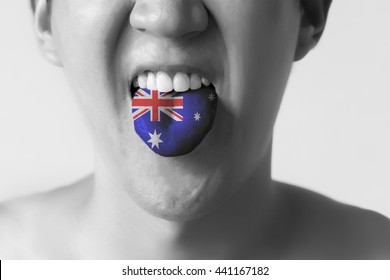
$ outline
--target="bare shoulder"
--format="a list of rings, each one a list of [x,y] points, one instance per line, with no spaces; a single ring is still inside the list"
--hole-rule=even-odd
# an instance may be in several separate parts
[[[289,228],[293,235],[292,239],[287,244],[294,254],[289,254],[289,258],[308,259],[390,259],[390,219],[373,211],[364,209],[341,203],[314,192],[297,187],[281,183],[277,183],[277,191],[279,195],[281,206],[284,210],[285,226]]]
[[[91,189],[92,175],[71,185],[62,187],[46,192],[18,198],[7,201],[0,204],[0,249],[1,247],[0,256],[1,259],[30,259],[41,258],[46,256],[37,256],[35,249],[45,243],[49,249],[50,244],[54,243],[58,244],[58,241],[65,237],[70,221],[71,217],[77,216],[77,212],[86,200]],[[54,235],[57,240],[53,240]]]

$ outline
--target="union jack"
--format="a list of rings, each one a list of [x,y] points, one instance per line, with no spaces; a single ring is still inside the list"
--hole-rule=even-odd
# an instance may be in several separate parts
[[[182,96],[177,97],[173,97],[171,93],[164,93],[157,90],[146,90],[141,88],[136,92],[132,102],[132,106],[135,111],[133,111],[133,119],[135,120],[147,113],[150,112],[150,120],[153,122],[160,122],[160,113],[163,112],[164,113],[176,121],[183,121],[184,117],[175,110],[178,109],[183,109],[184,100]]]

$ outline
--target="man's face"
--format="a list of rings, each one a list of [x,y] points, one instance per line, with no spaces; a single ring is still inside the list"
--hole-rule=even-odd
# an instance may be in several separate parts
[[[156,215],[169,219],[188,220],[205,214],[224,201],[261,167],[269,165],[267,153],[271,147],[273,127],[294,57],[299,27],[299,6],[296,0],[141,0],[134,1],[126,0],[62,0],[54,1],[52,13],[52,32],[55,45],[67,75],[90,124],[96,144],[99,162],[98,167],[104,165],[119,184],[141,206]],[[185,72],[198,71],[206,76],[215,86],[219,99],[217,115],[212,129],[200,145],[192,152],[184,156],[167,158],[154,154],[135,133],[131,115],[130,82],[142,71],[156,71],[160,69]]]

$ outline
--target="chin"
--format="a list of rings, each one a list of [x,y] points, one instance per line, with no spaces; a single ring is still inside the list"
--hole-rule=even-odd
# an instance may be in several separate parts
[[[211,211],[208,207],[204,207],[200,206],[195,209],[191,208],[187,208],[186,206],[175,207],[156,205],[148,205],[145,209],[146,211],[154,216],[170,221],[177,222],[187,222],[199,219],[203,217],[208,215]]]
[[[215,176],[220,173],[218,172],[207,174],[188,174],[181,176],[175,176],[175,179],[171,176],[170,180],[164,180],[157,183],[150,180],[145,181],[142,187],[135,189],[129,186],[129,194],[138,205],[140,207],[156,217],[172,221],[183,222],[199,219],[206,216],[212,212],[228,199],[229,195],[228,186],[219,176]]]
[[[196,205],[191,204],[187,206],[186,201],[174,201],[175,205],[172,205],[172,201],[164,201],[164,202],[152,205],[148,205],[144,209],[151,214],[157,217],[167,220],[177,222],[188,222],[201,219],[207,216],[213,212],[222,205],[221,204],[229,197],[224,198],[203,200],[201,198],[197,201]]]

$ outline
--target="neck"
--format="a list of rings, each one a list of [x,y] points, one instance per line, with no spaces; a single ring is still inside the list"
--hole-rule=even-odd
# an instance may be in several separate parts
[[[261,166],[257,170],[236,193],[218,209],[202,218],[188,222],[168,221],[152,215],[140,208],[121,187],[121,183],[102,165],[98,161],[94,181],[94,186],[90,201],[86,206],[86,215],[81,217],[82,231],[81,236],[87,236],[78,241],[88,248],[86,251],[93,251],[94,256],[84,256],[88,258],[99,258],[101,253],[101,258],[148,259],[211,259],[246,258],[243,254],[253,247],[253,238],[259,244],[266,233],[267,225],[273,204],[272,197],[272,181],[270,177],[270,154],[267,163]]]

